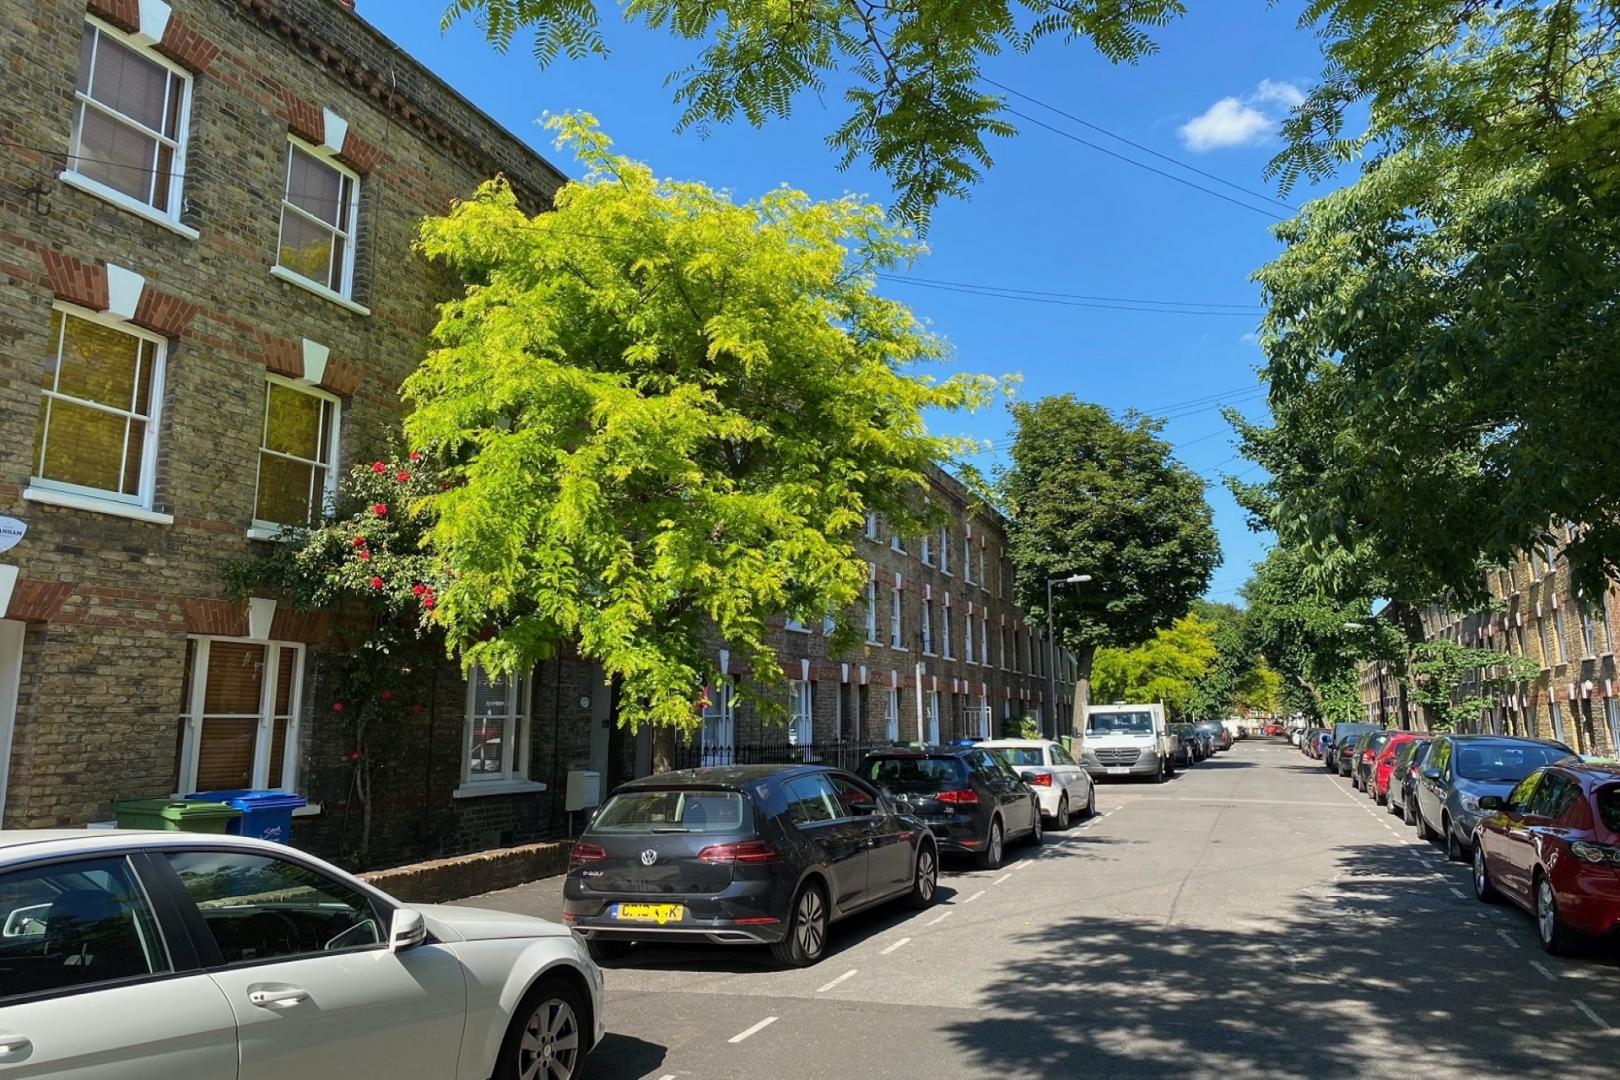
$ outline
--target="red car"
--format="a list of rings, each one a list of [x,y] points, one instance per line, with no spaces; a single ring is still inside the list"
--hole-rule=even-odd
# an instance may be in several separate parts
[[[1551,954],[1566,954],[1577,946],[1581,937],[1610,934],[1620,927],[1620,766],[1566,761],[1533,771],[1507,797],[1485,796],[1478,801],[1485,815],[1475,833],[1473,878],[1476,894],[1483,902],[1494,902],[1505,896],[1534,915],[1541,944]]]
[[[1402,745],[1429,737],[1426,732],[1402,732],[1394,732],[1378,752],[1371,766],[1369,779],[1368,793],[1377,806],[1387,805],[1396,754]]]
[[[1265,735],[1269,737],[1278,737],[1283,735],[1287,732],[1284,724],[1276,722],[1273,722],[1266,725],[1265,729]]]

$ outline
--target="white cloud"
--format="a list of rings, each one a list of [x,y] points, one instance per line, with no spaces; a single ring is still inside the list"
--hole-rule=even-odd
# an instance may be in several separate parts
[[[1291,82],[1267,80],[1261,82],[1254,93],[1245,98],[1230,96],[1218,100],[1203,113],[1184,124],[1179,131],[1185,145],[1193,151],[1200,152],[1259,143],[1271,135],[1282,112],[1303,102],[1304,93]]]
[[[1258,344],[1258,336],[1256,332],[1251,331],[1242,335],[1240,339],[1240,343],[1245,344]]]

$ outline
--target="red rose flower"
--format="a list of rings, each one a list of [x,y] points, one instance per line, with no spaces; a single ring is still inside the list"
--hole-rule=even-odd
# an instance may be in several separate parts
[[[424,711],[424,706],[419,703],[413,703],[410,707],[412,714],[419,715]]]
[[[404,469],[396,473],[396,480],[401,483],[409,482],[410,478],[410,473]]]
[[[431,609],[435,606],[436,598],[433,592],[430,590],[423,594],[421,601],[424,608]]]
[[[369,560],[371,557],[371,552],[367,549],[362,549],[357,553],[357,557],[362,560]]]
[[[417,462],[421,460],[422,456],[419,451],[412,450],[409,454],[409,459],[413,462]]]
[[[366,546],[367,542],[367,538],[363,535],[358,535],[353,540],[353,546],[357,548],[362,548]]]
[[[381,517],[386,515],[388,511],[388,506],[384,503],[377,503],[372,508],[373,513],[377,516]]]
[[[383,589],[384,581],[381,577],[375,576],[370,579],[370,586],[375,590]]]
[[[372,466],[372,471],[376,474],[381,474],[387,470],[387,466],[385,462],[379,460],[374,462]]]
[[[352,762],[359,762],[362,756],[359,751],[352,751],[349,756],[349,760]]]
[[[382,701],[389,701],[393,699],[392,690],[384,689],[380,692],[379,696]]]
[[[427,591],[426,586],[420,583],[416,583],[412,587],[413,594],[419,597],[423,595]]]
[[[334,701],[332,705],[332,711],[335,713],[342,713],[345,704],[340,700],[338,701]]]

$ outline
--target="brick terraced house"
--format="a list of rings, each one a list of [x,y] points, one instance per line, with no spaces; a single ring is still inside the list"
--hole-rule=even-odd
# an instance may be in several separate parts
[[[651,738],[613,729],[599,670],[562,659],[509,686],[445,665],[426,704],[374,737],[370,848],[360,854],[349,723],[332,711],[337,654],[331,615],[294,613],[271,597],[228,600],[224,570],[320,512],[343,472],[380,454],[399,423],[398,386],[420,357],[437,308],[459,285],[411,249],[419,221],[502,173],[531,211],[544,208],[565,177],[336,0],[45,0],[4,5],[0,20],[8,92],[0,103],[0,320],[0,821],[7,827],[77,826],[110,820],[116,799],[235,787],[290,788],[310,800],[292,828],[296,845],[371,866],[555,836],[568,822],[562,797],[571,770],[594,769],[610,784],[651,766]],[[941,472],[934,493],[955,524],[932,537],[892,538],[874,521],[865,542],[873,568],[864,647],[832,657],[821,625],[780,627],[792,717],[766,723],[726,687],[714,687],[692,755],[716,762],[848,742],[1001,733],[1012,717],[1050,717],[1046,646],[1013,602],[1001,523]],[[1073,658],[1061,656],[1056,695],[1072,697]]]
[[[1475,731],[1559,739],[1581,754],[1611,755],[1620,747],[1620,678],[1615,657],[1620,630],[1620,600],[1611,589],[1598,597],[1582,598],[1572,591],[1567,565],[1556,545],[1522,554],[1513,566],[1486,574],[1492,600],[1487,610],[1464,612],[1434,605],[1420,614],[1426,640],[1447,639],[1469,647],[1494,650],[1535,660],[1542,671],[1537,678],[1501,695],[1472,725]],[[1370,719],[1401,726],[1393,690],[1394,675],[1374,664],[1362,665],[1363,698]],[[1407,726],[1422,726],[1412,704],[1413,716]],[[1470,697],[1476,692],[1466,683],[1459,692]],[[1567,540],[1569,529],[1558,531]]]

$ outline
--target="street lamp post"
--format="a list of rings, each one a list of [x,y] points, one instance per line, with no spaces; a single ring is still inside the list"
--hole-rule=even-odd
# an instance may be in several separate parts
[[[1049,688],[1049,709],[1051,716],[1052,739],[1057,737],[1057,701],[1055,675],[1055,624],[1053,612],[1053,586],[1059,584],[1070,585],[1088,583],[1093,579],[1090,575],[1076,574],[1067,576],[1048,579],[1046,583],[1046,614],[1048,626],[1048,644],[1049,660],[1047,673]]]

